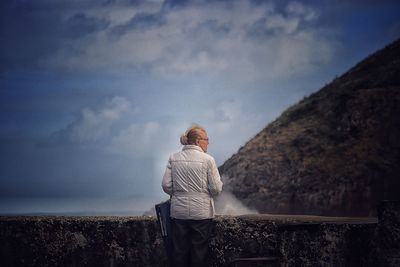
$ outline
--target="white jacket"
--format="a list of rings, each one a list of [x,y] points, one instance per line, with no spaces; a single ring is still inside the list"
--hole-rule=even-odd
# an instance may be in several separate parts
[[[181,151],[170,156],[162,182],[162,187],[165,192],[171,196],[171,217],[178,219],[192,219],[196,220],[213,218],[215,213],[213,197],[219,194],[222,190],[222,183],[214,158],[204,152],[199,146],[193,145],[185,145]]]

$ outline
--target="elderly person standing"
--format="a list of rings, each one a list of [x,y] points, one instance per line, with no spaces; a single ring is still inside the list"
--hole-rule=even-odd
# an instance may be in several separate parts
[[[211,219],[215,216],[214,202],[213,197],[219,194],[222,190],[222,183],[214,158],[206,153],[209,144],[206,131],[201,126],[191,126],[180,139],[181,143],[184,147],[181,151],[170,156],[162,183],[162,187],[165,192],[171,196],[171,207],[172,231],[174,267],[189,266],[208,266],[207,262],[208,258],[208,247],[211,231]]]

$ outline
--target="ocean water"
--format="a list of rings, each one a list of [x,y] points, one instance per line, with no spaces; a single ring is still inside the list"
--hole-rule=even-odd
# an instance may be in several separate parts
[[[70,198],[66,199],[56,198],[16,198],[12,199],[0,199],[0,215],[3,216],[132,216],[153,215],[154,205],[165,199],[161,198],[78,198]]]

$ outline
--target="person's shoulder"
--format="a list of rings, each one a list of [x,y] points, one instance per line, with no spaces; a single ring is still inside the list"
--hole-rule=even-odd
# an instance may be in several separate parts
[[[183,152],[182,150],[180,151],[175,152],[170,155],[169,159],[172,160],[180,159],[182,156]]]
[[[203,158],[207,161],[209,162],[213,162],[215,161],[213,157],[214,156],[212,156],[209,154],[203,152],[201,153]]]

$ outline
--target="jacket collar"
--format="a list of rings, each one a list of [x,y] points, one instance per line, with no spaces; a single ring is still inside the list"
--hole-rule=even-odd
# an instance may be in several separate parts
[[[187,150],[192,149],[197,150],[201,152],[204,152],[201,147],[200,147],[196,145],[185,145],[182,150]]]

